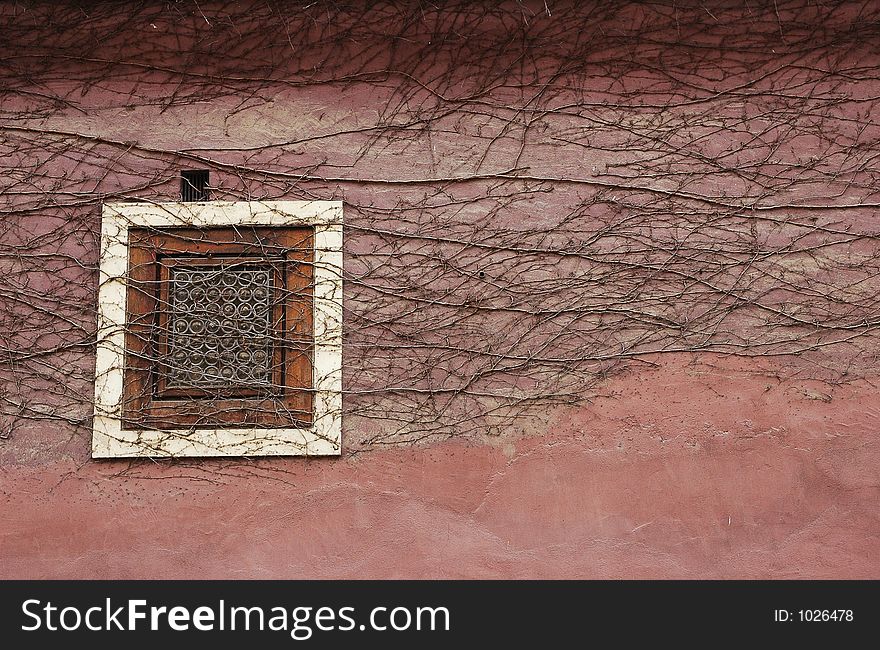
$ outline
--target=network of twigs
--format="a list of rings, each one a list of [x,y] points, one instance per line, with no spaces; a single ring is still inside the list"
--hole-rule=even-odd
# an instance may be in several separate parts
[[[880,322],[880,240],[877,106],[880,96],[880,3],[809,0],[681,2],[152,2],[5,2],[0,5],[0,373],[0,435],[12,439],[28,429],[52,427],[60,446],[74,439],[87,456],[92,404],[101,204],[108,201],[176,201],[180,169],[209,169],[215,199],[340,199],[345,201],[344,434],[349,450],[453,436],[504,434],[552,406],[583,401],[609,374],[637,364],[646,368],[671,353],[774,357],[779,367],[828,381],[854,381],[877,361],[876,333]]]

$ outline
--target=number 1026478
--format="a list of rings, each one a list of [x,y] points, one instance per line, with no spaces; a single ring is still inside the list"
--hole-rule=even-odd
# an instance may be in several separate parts
[[[774,622],[781,622],[795,621],[802,622],[852,622],[854,618],[853,610],[845,609],[835,609],[831,610],[823,609],[805,609],[793,611],[781,609],[774,610]]]

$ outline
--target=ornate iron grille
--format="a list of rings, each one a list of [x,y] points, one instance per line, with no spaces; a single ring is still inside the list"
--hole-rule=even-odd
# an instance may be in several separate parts
[[[273,332],[272,312],[273,274],[270,268],[217,267],[172,268],[170,277],[167,362],[167,388],[264,388],[272,384]]]

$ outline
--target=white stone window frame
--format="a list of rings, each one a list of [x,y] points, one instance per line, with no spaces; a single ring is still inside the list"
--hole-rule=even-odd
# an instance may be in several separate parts
[[[109,203],[103,205],[99,278],[95,398],[92,450],[92,458],[148,457],[282,456],[327,456],[341,454],[342,382],[342,337],[343,205],[341,201],[265,201],[235,202],[211,201],[199,203]],[[215,228],[236,226],[310,226],[314,228],[313,316],[314,350],[313,371],[314,409],[313,424],[308,428],[235,428],[123,429],[121,425],[125,352],[126,300],[130,228]]]

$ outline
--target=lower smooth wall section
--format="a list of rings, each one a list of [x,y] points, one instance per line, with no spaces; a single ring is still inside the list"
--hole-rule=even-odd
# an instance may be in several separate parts
[[[819,383],[780,378],[772,369],[722,358],[698,366],[685,359],[668,357],[656,369],[630,372],[607,382],[600,395],[585,406],[555,410],[521,436],[347,453],[341,459],[200,460],[178,463],[20,459],[0,472],[0,575],[5,578],[877,578],[880,574],[880,444],[875,433],[880,405],[869,385],[830,388]]]

